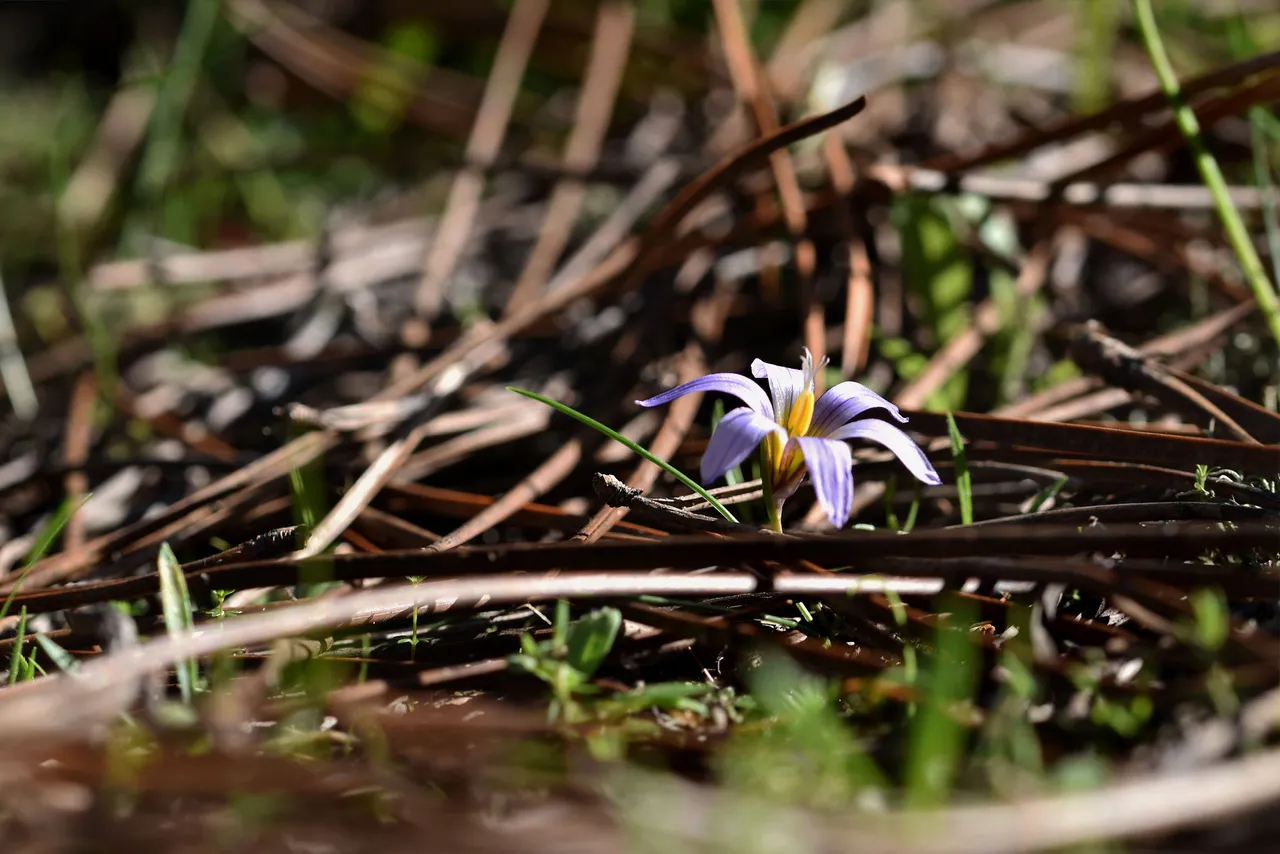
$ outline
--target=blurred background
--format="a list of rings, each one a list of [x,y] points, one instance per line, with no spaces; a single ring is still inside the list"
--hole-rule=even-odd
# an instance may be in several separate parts
[[[450,283],[456,305],[502,306],[536,236],[540,206],[566,171],[587,174],[584,197],[569,217],[566,247],[584,239],[660,155],[676,158],[680,185],[744,139],[743,116],[709,1],[639,0],[608,19],[606,5],[560,0],[523,12],[528,45],[516,45],[508,120],[477,129],[476,121],[513,4],[484,2],[139,2],[30,2],[0,6],[0,91],[5,117],[0,138],[0,264],[24,352],[34,354],[62,340],[90,314],[108,320],[117,347],[135,325],[198,301],[219,278],[214,268],[199,286],[131,292],[138,283],[93,276],[95,265],[113,258],[156,259],[183,252],[261,245],[439,214],[457,168],[468,162],[484,168],[484,211],[459,262],[468,284]],[[818,112],[862,92],[872,97],[869,110],[837,131],[864,162],[912,164],[967,153],[1051,122],[1155,91],[1155,79],[1125,3],[1102,0],[1024,0],[1013,2],[902,0],[759,0],[741,4],[746,36],[763,67],[783,121]],[[1182,79],[1277,49],[1280,13],[1260,0],[1161,0],[1156,6],[1163,39]],[[1074,288],[1071,316],[1096,316],[1136,330],[1169,306],[1170,291],[1145,275],[1154,256],[1213,256],[1212,237],[1195,241],[1186,217],[1164,217],[1176,250],[1116,258],[1118,238],[1079,252],[1089,286]],[[1213,124],[1209,140],[1236,185],[1255,183],[1254,153],[1273,166],[1276,121],[1260,100],[1256,118],[1243,109]],[[1120,134],[1103,132],[1049,144],[983,172],[1047,183],[1113,154]],[[1177,184],[1199,180],[1183,146],[1166,144],[1117,164],[1108,179]],[[593,40],[607,37],[622,79],[599,85],[591,128],[568,153]],[[908,255],[912,236],[950,216],[935,199],[896,201],[887,214]],[[802,186],[811,192],[829,184],[814,139],[799,152]],[[925,294],[944,325],[948,304],[972,302],[974,283],[959,283],[949,295]],[[1114,214],[1150,237],[1152,217],[1127,211]],[[410,270],[388,270],[376,284],[406,276]],[[1022,231],[1044,215],[1018,215]],[[1009,183],[994,189],[1016,195],[1026,185]],[[927,287],[911,274],[905,287]]]
[[[754,358],[795,366],[803,346],[831,360],[819,383],[856,378],[908,409],[945,482],[922,491],[874,449],[857,448],[856,522],[900,532],[1065,509],[1064,531],[1109,519],[1248,519],[1275,511],[1274,458],[1280,314],[1265,298],[1280,269],[1275,179],[1280,163],[1280,6],[1273,0],[1156,0],[1154,30],[1199,122],[1198,154],[1172,116],[1131,3],[1118,0],[195,0],[191,2],[0,2],[0,577],[20,570],[32,589],[148,573],[249,542],[283,562],[303,540],[317,554],[528,541],[552,547],[583,529],[621,541],[666,534],[598,512],[594,473],[633,474],[655,497],[681,490],[617,446],[505,388],[512,383],[569,403],[693,472],[721,408],[639,410],[632,401],[707,371],[746,371]],[[285,831],[347,842],[426,840],[446,850],[506,847],[494,817],[545,786],[580,804],[579,759],[633,758],[770,802],[862,817],[907,792],[908,807],[1078,791],[1137,773],[1197,768],[1267,736],[1248,729],[1240,699],[1275,688],[1275,606],[1257,561],[1231,564],[1231,596],[1186,592],[1203,581],[1146,565],[1176,602],[1125,589],[1135,620],[1095,588],[1063,594],[1047,656],[1026,631],[981,686],[950,679],[965,649],[1001,653],[1042,600],[981,597],[983,621],[951,632],[917,585],[909,626],[901,601],[869,596],[849,611],[776,598],[672,604],[638,635],[631,622],[593,685],[623,617],[574,614],[613,633],[567,690],[565,662],[547,641],[551,619],[531,607],[449,613],[419,630],[417,613],[350,629],[314,670],[275,661],[280,647],[247,649],[220,678],[250,688],[229,719],[150,720],[148,798],[116,811],[112,757],[85,759],[81,790],[5,788],[0,820],[48,842],[74,812],[82,840],[109,826],[120,849],[162,831],[173,845],[204,845],[193,813],[224,829],[285,803],[236,799],[240,770],[294,795]],[[26,610],[1,616],[11,686],[71,667],[123,642]],[[776,639],[840,681],[723,662],[731,641]],[[333,587],[280,582],[269,603],[258,588],[186,603],[186,619],[222,619],[225,606],[270,609]],[[379,708],[395,758],[353,747],[364,731],[331,715],[333,696],[348,687]],[[524,840],[553,851],[562,839],[599,843],[600,815],[548,809]],[[1021,827],[1009,811],[929,850],[1014,850]],[[861,97],[866,107],[736,169],[753,144]],[[462,707],[485,689],[489,718],[443,724],[402,711]],[[1069,834],[1029,819],[1046,850],[1098,836],[1091,806]],[[174,630],[171,616],[136,600],[128,638]],[[558,729],[545,682],[563,688],[552,707],[601,724],[601,740]],[[636,820],[661,832],[689,801],[668,775],[667,802]],[[825,518],[805,491],[788,505],[788,527],[822,531]],[[962,419],[974,472],[938,413],[949,410],[1031,420]],[[476,763],[459,734],[496,741],[500,774]],[[1149,431],[1112,444],[1062,421]],[[1196,531],[1188,527],[1173,561],[1203,570]],[[333,509],[373,481],[339,525],[314,534]],[[1236,209],[1244,230],[1229,240],[1218,206]],[[1220,450],[1214,459],[1175,459],[1168,447]],[[956,774],[935,785],[929,763],[941,754]],[[323,758],[370,775],[328,778]],[[1227,186],[1216,195],[1203,179],[1212,160]],[[648,807],[620,787],[611,807]],[[359,801],[350,813],[296,807]],[[659,213],[706,190],[673,221]],[[49,718],[73,731],[78,708]]]
[[[756,356],[791,364],[802,344],[832,360],[826,381],[854,376],[905,405],[989,412],[1081,376],[1066,347],[1075,325],[1092,318],[1133,344],[1248,303],[1253,298],[1189,150],[1169,115],[1129,5],[1109,0],[768,0],[714,4],[697,0],[456,2],[199,0],[186,3],[34,2],[0,5],[0,276],[8,311],[0,316],[0,375],[12,413],[0,425],[13,467],[0,506],[21,530],[48,514],[62,490],[28,482],[34,470],[65,471],[67,424],[93,413],[86,488],[113,484],[129,509],[86,518],[90,530],[107,530],[285,442],[293,429],[280,406],[357,404],[413,371],[469,331],[512,316],[596,269],[683,187],[753,139],[866,94],[867,109],[827,133],[789,146],[782,161],[722,183],[685,221],[632,293],[577,300],[520,329],[502,378],[552,390],[618,425],[634,417],[621,389],[670,380],[662,361],[692,336],[712,366],[741,371]],[[1271,187],[1280,147],[1274,50],[1280,47],[1280,10],[1255,0],[1160,0],[1157,28],[1272,279],[1280,246]],[[560,441],[533,415],[485,438],[420,459],[410,473],[491,493],[509,488]],[[1257,316],[1179,356],[1206,378],[1274,407],[1276,347]],[[1141,422],[1162,414],[1127,396],[1111,408],[1086,405],[1074,417]],[[591,474],[584,465],[551,491],[557,501],[582,495]],[[184,479],[133,466],[166,455]],[[489,406],[501,388],[470,387],[467,405]],[[363,463],[343,449],[327,460],[349,475]],[[633,425],[638,437],[657,425],[643,416]]]

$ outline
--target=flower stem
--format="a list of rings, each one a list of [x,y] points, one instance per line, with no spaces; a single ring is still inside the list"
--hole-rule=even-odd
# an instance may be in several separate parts
[[[781,516],[782,503],[774,499],[773,485],[772,481],[774,469],[768,442],[763,442],[760,446],[761,466],[762,498],[765,508],[769,527],[775,531],[782,533]]]
[[[1183,96],[1178,79],[1163,45],[1155,20],[1150,0],[1132,0],[1136,23],[1161,86],[1173,110],[1175,120],[1183,135],[1204,183],[1209,189],[1229,243],[1237,256],[1245,278],[1253,292],[1258,308],[1266,320],[1275,339],[1280,343],[1280,301],[1267,275],[1242,218],[1229,193],[1226,181],[1217,162],[1204,143],[1196,115]]]

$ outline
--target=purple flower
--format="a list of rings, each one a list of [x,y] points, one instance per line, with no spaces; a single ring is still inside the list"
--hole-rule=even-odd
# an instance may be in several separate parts
[[[646,407],[659,406],[691,392],[720,392],[735,396],[747,405],[726,413],[714,431],[701,462],[702,481],[709,484],[746,459],[762,442],[774,497],[779,504],[796,491],[806,473],[812,477],[817,498],[833,525],[840,529],[849,520],[854,488],[851,452],[844,439],[869,439],[890,449],[916,478],[933,486],[942,482],[921,449],[908,435],[885,420],[857,418],[872,409],[883,409],[901,423],[908,421],[895,405],[861,384],[850,381],[838,383],[815,400],[815,377],[827,361],[816,364],[806,347],[800,371],[755,360],[750,367],[754,377],[768,380],[769,394],[747,377],[724,372],[704,376],[637,403]]]

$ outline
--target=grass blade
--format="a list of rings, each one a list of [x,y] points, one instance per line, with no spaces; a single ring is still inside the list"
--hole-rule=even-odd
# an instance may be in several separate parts
[[[32,566],[45,556],[69,520],[90,498],[92,494],[85,494],[78,502],[69,497],[62,502],[49,521],[28,554],[19,577],[0,608],[0,620],[6,616],[14,598],[20,590],[25,579]]]
[[[23,652],[26,635],[27,612],[25,606],[21,610],[12,649],[7,682],[9,686],[16,684],[20,673],[20,666],[23,661]]]
[[[962,524],[969,525],[973,523],[973,506],[971,476],[967,466],[967,457],[964,444],[964,438],[960,432],[954,418],[953,414],[949,412],[946,417],[948,432],[956,473],[956,484],[960,506]]]
[[[79,662],[61,646],[43,634],[37,634],[32,637],[61,671],[68,673],[72,673],[78,668]]]
[[[952,600],[951,619],[938,622],[935,651],[929,668],[924,701],[910,731],[904,796],[908,806],[918,808],[936,807],[946,802],[961,770],[968,734],[960,719],[963,707],[974,700],[982,652],[968,641],[968,627],[976,617],[976,612],[967,601]]]
[[[661,468],[698,494],[723,517],[732,522],[739,521],[718,500],[700,485],[665,461],[660,459],[641,446],[601,423],[583,414],[560,402],[531,391],[508,385],[507,390],[523,395],[551,407],[614,440]]]
[[[19,345],[2,278],[0,276],[0,375],[15,415],[23,421],[31,421],[38,409],[38,400]]]
[[[167,632],[171,638],[177,638],[191,633],[193,629],[193,610],[183,570],[167,542],[162,544],[158,560],[161,604]],[[177,666],[176,672],[182,703],[189,705],[193,698],[197,675],[197,666],[194,659],[186,659]]]
[[[1267,275],[1237,208],[1231,198],[1226,181],[1216,160],[1206,147],[1201,137],[1198,121],[1193,111],[1182,96],[1180,85],[1159,34],[1149,0],[1133,0],[1135,20],[1154,69],[1175,116],[1175,120],[1187,143],[1202,179],[1209,190],[1229,241],[1240,263],[1249,286],[1275,340],[1280,344],[1280,301]]]

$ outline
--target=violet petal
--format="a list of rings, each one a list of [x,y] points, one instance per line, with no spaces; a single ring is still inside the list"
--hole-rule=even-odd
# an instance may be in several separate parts
[[[716,427],[701,460],[701,475],[703,483],[711,483],[744,460],[758,447],[762,439],[771,432],[779,432],[785,436],[785,431],[770,419],[748,407],[739,407],[725,414]]]
[[[868,419],[848,424],[835,430],[827,436],[831,439],[869,439],[886,447],[901,461],[916,478],[930,485],[939,485],[941,481],[934,468],[918,445],[903,431],[881,420]]]
[[[802,371],[772,364],[756,358],[751,365],[752,375],[758,378],[767,378],[774,407],[774,418],[780,424],[787,424],[794,401],[806,390],[805,375]]]
[[[843,528],[849,518],[854,491],[851,450],[844,442],[815,437],[801,437],[796,440],[799,444],[820,505],[836,529]]]
[[[730,373],[712,373],[698,378],[647,399],[636,401],[639,406],[652,407],[664,404],[687,394],[695,392],[719,392],[737,397],[741,400],[752,410],[771,420],[773,419],[773,408],[766,394],[759,384],[742,375]]]
[[[829,436],[836,430],[868,410],[875,408],[884,408],[900,422],[905,423],[909,420],[901,414],[897,406],[862,384],[846,380],[830,388],[816,402],[809,435],[818,436]]]

